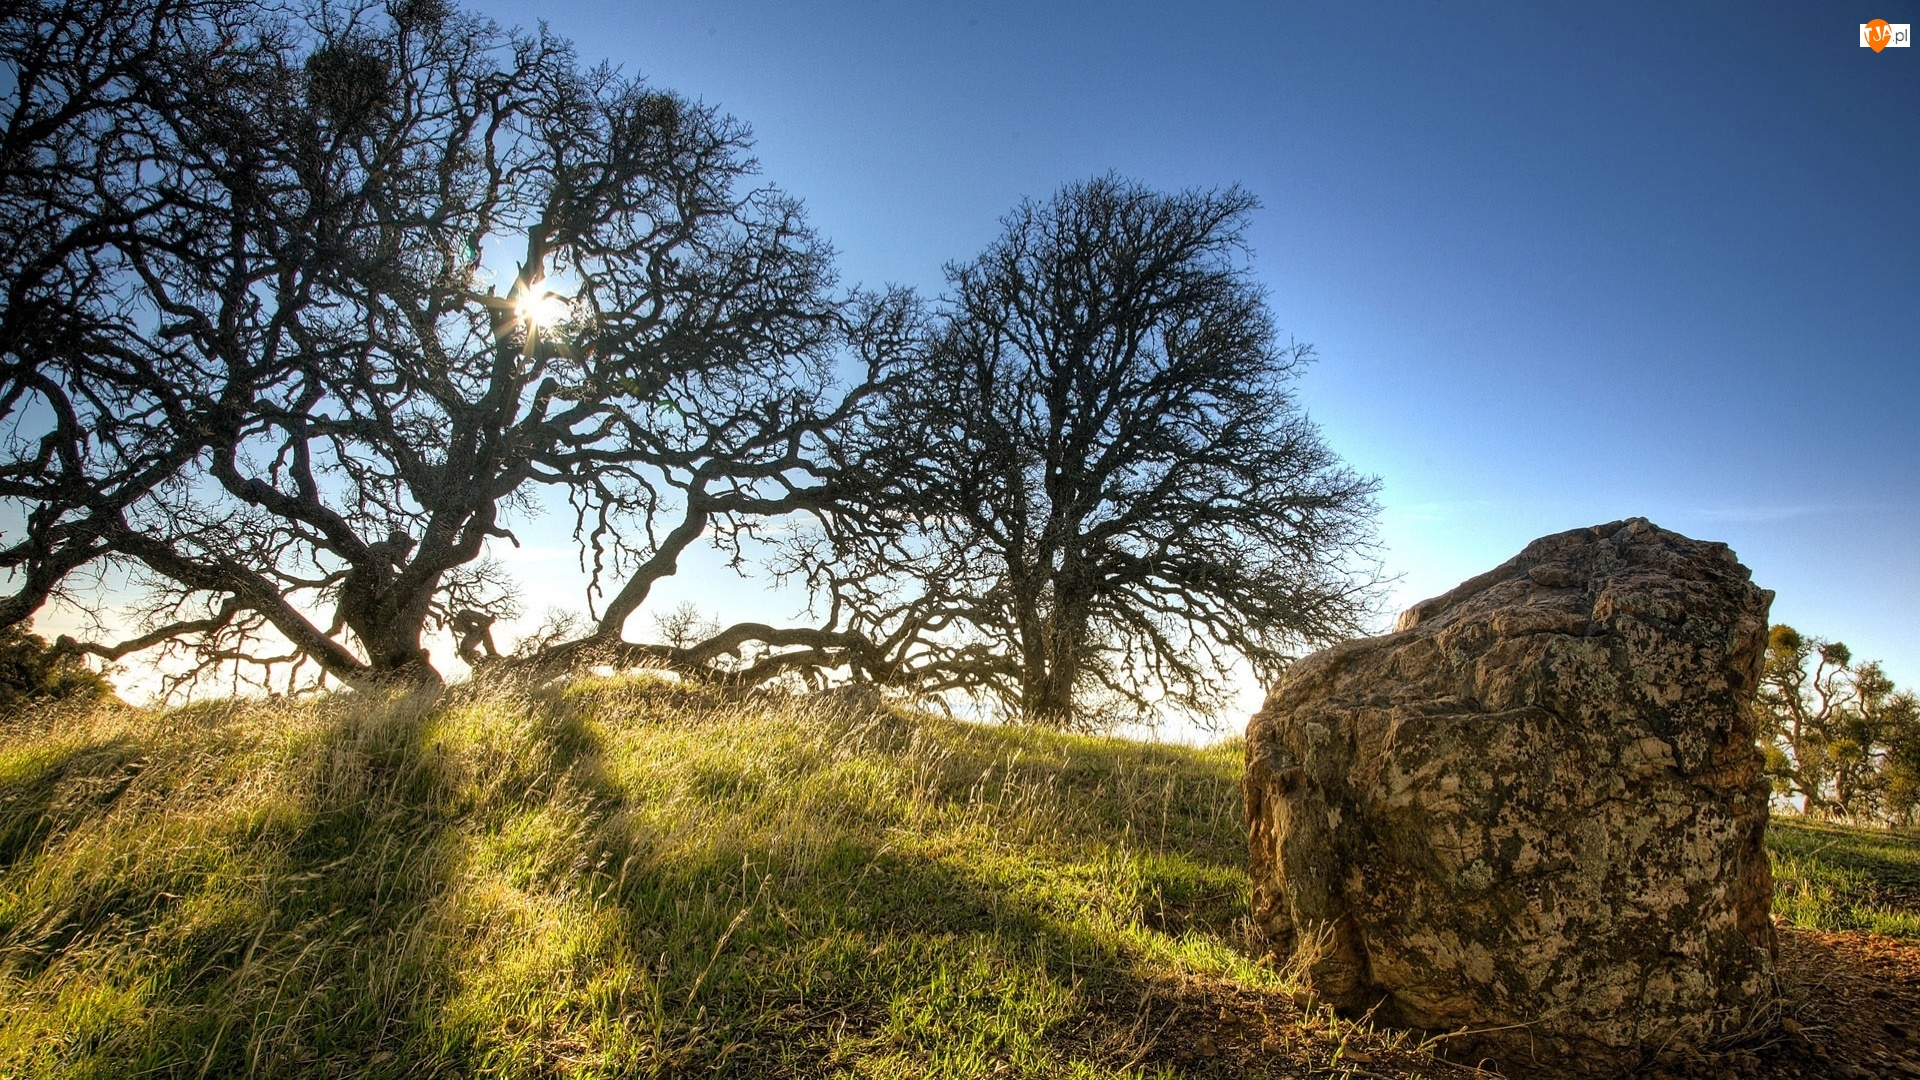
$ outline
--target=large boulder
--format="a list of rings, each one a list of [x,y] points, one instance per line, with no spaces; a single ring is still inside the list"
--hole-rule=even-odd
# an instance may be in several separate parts
[[[1694,541],[1638,518],[1540,538],[1510,561],[1404,613],[1392,634],[1336,646],[1296,662],[1247,728],[1245,785],[1256,918],[1282,960],[1293,962],[1321,1000],[1398,1024],[1449,1034],[1442,1047],[1470,1058],[1491,1058],[1513,1075],[1612,1075],[1660,1055],[1705,1045],[1748,1024],[1771,990],[1771,878],[1763,843],[1769,796],[1749,708],[1761,669],[1770,599],[1724,544]]]

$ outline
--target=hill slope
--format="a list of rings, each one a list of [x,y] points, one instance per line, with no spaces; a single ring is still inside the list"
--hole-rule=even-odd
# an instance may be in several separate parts
[[[587,681],[550,689],[472,688],[375,700],[350,694],[308,703],[219,703],[160,713],[115,707],[18,717],[0,732],[0,1076],[892,1076],[1467,1075],[1421,1051],[1411,1037],[1299,1008],[1292,986],[1247,939],[1239,744],[1200,750],[986,727],[821,702],[735,701],[652,681]],[[1920,863],[1913,840],[1785,828],[1788,911],[1811,922],[1915,935],[1915,898],[1884,884]]]

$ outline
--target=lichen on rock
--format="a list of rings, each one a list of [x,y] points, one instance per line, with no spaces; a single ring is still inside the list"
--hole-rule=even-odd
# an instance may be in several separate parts
[[[1441,1044],[1454,1054],[1495,1060],[1513,1075],[1612,1075],[1660,1055],[1706,1045],[1744,1026],[1770,993],[1771,879],[1763,843],[1768,799],[1750,706],[1760,672],[1771,600],[1724,544],[1695,541],[1637,518],[1540,538],[1507,563],[1404,612],[1392,634],[1339,645],[1297,661],[1248,726],[1245,779],[1255,916],[1280,959],[1297,964],[1313,993],[1338,1007],[1453,1036]]]

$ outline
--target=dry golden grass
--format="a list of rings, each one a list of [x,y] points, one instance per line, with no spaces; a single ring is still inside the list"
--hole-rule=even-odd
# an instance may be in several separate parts
[[[968,725],[824,702],[734,701],[642,678],[284,702],[216,703],[159,713],[114,706],[16,719],[0,744],[0,1072],[39,1075],[481,1074],[486,1075],[833,1074],[847,1068],[873,1075],[1107,1075],[1136,1072],[1115,1049],[1080,1044],[1090,989],[1182,974],[1277,987],[1234,934],[1243,903],[1234,747],[1195,751]]]
[[[884,1077],[1454,1074],[1403,1036],[1296,1006],[1293,986],[1247,938],[1239,744],[1197,749],[968,724],[836,700],[734,699],[649,679],[587,679],[544,686],[496,685],[294,702],[216,702],[163,712],[112,706],[22,714],[0,726],[0,1077],[265,1076],[813,1076]]]

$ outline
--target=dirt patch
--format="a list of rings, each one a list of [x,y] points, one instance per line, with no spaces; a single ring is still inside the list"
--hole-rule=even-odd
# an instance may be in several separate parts
[[[1229,984],[1196,979],[1175,983],[1155,983],[1128,995],[1112,995],[1098,1001],[1095,1021],[1079,1034],[1100,1059],[1117,1067],[1139,1066],[1150,1075],[1167,1066],[1175,1076],[1232,1078],[1417,1077],[1433,1079],[1490,1075],[1440,1061],[1420,1047],[1420,1035],[1375,1025],[1365,1019],[1341,1018],[1300,996],[1253,991]]]
[[[1740,1078],[1820,1077],[1865,1078],[1920,1077],[1920,944],[1867,934],[1782,929],[1780,936],[1781,1013],[1778,1023],[1735,1062],[1740,1068],[1720,1070]]]
[[[1494,1076],[1436,1056],[1440,1043],[1423,1045],[1421,1035],[1334,1015],[1302,997],[1251,991],[1228,984],[1191,980],[1181,983],[1156,984],[1098,1001],[1093,1022],[1077,1033],[1104,1060],[1147,1067],[1172,1066],[1175,1075],[1199,1077],[1444,1079]],[[1784,928],[1780,929],[1779,1001],[1755,1029],[1732,1045],[1707,1054],[1681,1056],[1630,1074],[1644,1080],[1808,1080],[1920,1077],[1920,944],[1861,933],[1834,933]]]

